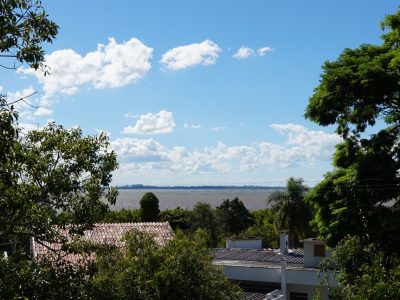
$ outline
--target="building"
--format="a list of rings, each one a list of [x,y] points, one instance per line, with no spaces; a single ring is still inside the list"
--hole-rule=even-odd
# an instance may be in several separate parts
[[[95,244],[116,246],[118,248],[123,248],[125,245],[123,238],[127,233],[136,230],[150,234],[158,245],[163,246],[169,240],[173,238],[173,232],[168,222],[146,222],[144,223],[112,223],[96,224],[92,230],[86,230],[81,238],[82,241],[90,242]],[[41,241],[32,237],[30,246],[31,248],[31,253],[34,258],[42,256],[54,256],[54,255],[70,262],[79,262],[84,257],[80,254],[67,253],[61,250],[61,244]],[[60,233],[70,241],[72,240],[68,233],[68,229],[61,229]],[[86,255],[86,258],[93,259],[96,254],[93,253]]]
[[[338,287],[337,283],[331,275],[321,272],[318,268],[319,263],[325,258],[331,256],[331,249],[326,248],[325,244],[321,241],[312,238],[303,240],[304,249],[289,249],[288,244],[288,232],[283,231],[280,237],[280,249],[265,249],[261,248],[261,239],[240,239],[228,240],[226,248],[213,249],[213,264],[222,268],[223,272],[229,279],[239,283],[247,294],[249,299],[266,299],[266,294],[272,292],[277,295],[281,295],[281,298],[277,298],[271,294],[269,299],[284,299],[303,300],[312,299],[317,293],[317,288],[321,285],[320,290],[322,299],[328,299],[329,288]],[[321,284],[322,278],[327,278],[327,283]]]

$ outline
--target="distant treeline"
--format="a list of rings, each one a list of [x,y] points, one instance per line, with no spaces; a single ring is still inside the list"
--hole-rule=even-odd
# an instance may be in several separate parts
[[[250,185],[236,186],[211,186],[206,185],[198,186],[157,186],[137,184],[133,184],[135,185],[127,185],[117,186],[118,189],[149,189],[153,190],[162,189],[179,190],[183,189],[192,190],[211,190],[209,189],[215,190],[238,189],[249,189],[272,190],[282,190],[286,188],[284,187],[272,186],[254,186]]]

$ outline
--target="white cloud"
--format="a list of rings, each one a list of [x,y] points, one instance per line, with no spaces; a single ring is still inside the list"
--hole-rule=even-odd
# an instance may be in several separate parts
[[[34,95],[35,91],[32,86],[30,86],[26,88],[19,91],[11,92],[7,92],[6,97],[7,95],[7,99],[8,103],[16,101],[23,98],[25,100],[23,101],[19,101],[14,104],[14,107],[18,110],[29,108],[30,106],[29,104],[33,105],[37,105],[37,100]]]
[[[132,114],[131,112],[129,112],[125,114],[124,117],[125,118],[134,118],[135,119],[139,117],[140,116],[136,114]]]
[[[270,127],[287,137],[283,144],[272,143],[267,141],[255,142],[249,145],[237,145],[229,146],[219,141],[215,146],[199,149],[189,150],[182,146],[167,147],[153,139],[122,138],[112,141],[111,145],[116,152],[120,163],[120,177],[136,174],[138,176],[158,176],[162,173],[177,176],[184,174],[207,174],[211,175],[222,174],[231,174],[243,172],[250,172],[264,170],[268,167],[281,170],[285,169],[290,170],[297,167],[308,167],[313,166],[318,162],[330,160],[336,143],[340,142],[340,138],[336,135],[318,131],[307,130],[304,126],[293,124],[274,124]]]
[[[159,61],[165,69],[176,71],[177,70],[188,68],[188,67],[200,64],[203,65],[211,65],[215,63],[219,56],[219,54],[222,50],[217,44],[210,40],[205,40],[205,41],[177,47],[169,50],[163,54],[161,60]]]
[[[227,129],[227,127],[223,126],[219,126],[221,127],[214,127],[210,130],[215,131],[217,132],[220,131]]]
[[[267,46],[268,47],[263,47],[258,49],[257,51],[257,55],[259,56],[263,56],[267,54],[269,52],[273,51],[273,49],[272,48]]]
[[[175,124],[172,112],[165,111],[163,110],[158,113],[154,114],[150,113],[144,114],[139,116],[137,121],[135,125],[126,127],[123,129],[123,133],[134,134],[144,134],[151,135],[169,133],[173,132]]]
[[[184,123],[183,128],[188,129],[190,128],[195,129],[199,129],[203,127],[201,125],[191,124]]]
[[[83,56],[71,49],[59,50],[45,56],[46,64],[50,69],[50,75],[44,76],[43,72],[25,68],[22,72],[35,75],[43,86],[44,95],[43,100],[44,103],[54,101],[54,96],[57,94],[71,95],[76,93],[81,86],[88,85],[98,89],[105,88],[113,88],[123,86],[134,82],[140,79],[150,70],[151,66],[150,60],[152,56],[153,49],[147,46],[137,39],[133,38],[126,42],[121,43],[117,43],[114,38],[110,38],[107,45],[99,44],[96,50],[88,53]]]
[[[53,111],[49,109],[43,107],[39,107],[37,110],[33,115],[37,117],[50,115],[53,114]]]
[[[250,56],[254,56],[255,54],[253,49],[245,46],[242,46],[232,57],[236,59],[246,59],[250,57]]]

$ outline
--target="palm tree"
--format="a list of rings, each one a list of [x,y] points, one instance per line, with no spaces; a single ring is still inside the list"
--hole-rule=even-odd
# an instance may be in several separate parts
[[[300,240],[306,237],[311,232],[309,224],[312,217],[312,213],[310,205],[304,200],[304,194],[309,190],[303,183],[303,178],[294,178],[292,177],[288,179],[286,189],[285,191],[275,191],[268,197],[267,201],[271,208],[276,213],[280,229],[289,229],[290,233],[290,242],[291,246],[297,246]]]

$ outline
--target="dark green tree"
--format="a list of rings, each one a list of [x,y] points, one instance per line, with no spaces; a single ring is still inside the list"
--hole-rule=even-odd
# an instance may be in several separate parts
[[[98,270],[94,278],[94,286],[96,299],[138,299],[142,300],[173,299],[231,299],[239,294],[239,290],[224,277],[221,271],[212,266],[212,258],[204,244],[202,237],[190,240],[179,231],[174,239],[170,241],[163,247],[157,246],[152,237],[140,232],[134,232],[127,236],[127,246],[126,251],[117,250],[103,254],[97,262]]]
[[[230,234],[238,234],[245,229],[255,223],[250,213],[241,200],[240,201],[236,196],[233,200],[225,199],[222,204],[216,208],[217,215],[219,224],[226,236]]]
[[[212,243],[208,246],[216,246],[218,240],[218,236],[219,232],[216,214],[215,210],[210,204],[198,202],[194,207],[192,211],[191,227],[189,231],[194,232],[199,228],[204,230],[210,237]]]
[[[268,204],[271,205],[271,209],[276,213],[280,230],[287,229],[290,231],[290,238],[291,246],[297,246],[302,238],[306,237],[311,233],[309,223],[312,218],[312,213],[310,205],[305,201],[304,197],[308,189],[303,183],[303,179],[300,178],[296,179],[292,177],[288,179],[286,189],[285,191],[276,191],[270,194],[267,200]]]
[[[388,256],[382,252],[373,244],[368,244],[367,238],[355,236],[351,237],[347,236],[337,246],[333,254],[333,258],[329,259],[321,265],[330,277],[333,274],[340,284],[340,287],[334,290],[334,296],[339,299],[400,299],[399,291],[400,289],[400,270],[399,266],[400,262],[397,256]],[[331,272],[333,270],[340,272]]]
[[[159,216],[160,221],[167,221],[174,230],[178,229],[183,231],[187,231],[190,227],[191,226],[192,212],[189,210],[178,207],[174,209],[169,209],[161,211],[160,215]]]
[[[71,300],[78,299],[85,300],[94,299],[92,293],[92,283],[91,279],[92,273],[88,266],[74,265],[69,264],[62,260],[56,261],[51,261],[47,259],[35,260],[28,260],[23,257],[11,256],[7,260],[0,257],[0,299],[4,300],[25,299],[39,300],[42,299],[50,300],[65,299]]]
[[[140,205],[141,221],[146,222],[153,222],[158,220],[159,212],[160,214],[159,205],[159,201],[155,194],[150,192],[144,194],[140,201]]]
[[[400,150],[399,146],[400,114],[400,11],[393,15],[387,16],[381,25],[385,32],[382,45],[362,45],[355,49],[345,49],[338,59],[324,64],[320,82],[309,102],[305,115],[309,119],[323,126],[335,125],[337,133],[343,138],[343,142],[337,146],[333,161],[334,170],[326,175],[323,181],[312,190],[308,197],[309,202],[314,206],[316,213],[313,223],[320,236],[332,246],[336,244],[347,234],[365,236],[372,242],[389,251],[398,251],[400,247],[400,238],[398,234],[400,229],[399,186]]]

